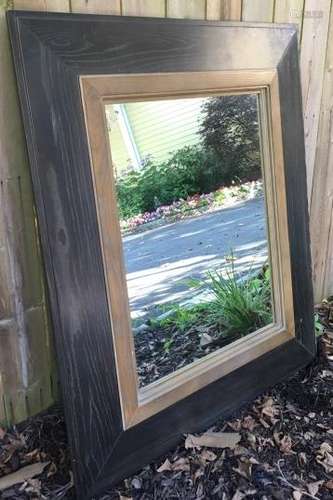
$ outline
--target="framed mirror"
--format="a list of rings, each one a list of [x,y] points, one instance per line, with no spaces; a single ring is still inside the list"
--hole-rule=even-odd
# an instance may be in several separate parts
[[[90,498],[177,443],[184,432],[193,432],[228,414],[267,387],[309,362],[315,351],[312,312],[312,294],[302,116],[297,55],[297,34],[291,25],[270,25],[12,12],[8,14],[47,275],[67,423],[72,447],[73,463],[80,498]]]

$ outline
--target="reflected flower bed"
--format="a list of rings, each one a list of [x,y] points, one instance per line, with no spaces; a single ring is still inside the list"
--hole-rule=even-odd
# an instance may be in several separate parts
[[[238,185],[235,184],[229,187],[223,187],[216,191],[206,194],[197,194],[189,197],[185,200],[181,199],[169,205],[161,206],[152,212],[146,212],[124,220],[120,220],[121,231],[124,233],[131,233],[142,229],[142,226],[159,221],[161,223],[173,222],[188,217],[192,217],[210,211],[229,206],[240,201],[251,199],[262,196],[263,192],[262,180],[258,180]],[[145,230],[149,228],[145,226]]]

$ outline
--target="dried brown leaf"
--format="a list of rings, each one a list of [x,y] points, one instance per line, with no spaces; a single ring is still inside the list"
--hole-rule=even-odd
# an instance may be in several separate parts
[[[270,428],[270,425],[262,418],[259,419],[260,423],[264,426],[263,427],[267,429]]]
[[[208,345],[212,342],[213,338],[208,334],[204,332],[200,336],[200,346],[203,346],[201,347]]]
[[[291,436],[286,435],[282,437],[279,444],[279,448],[282,453],[288,454],[292,453],[292,441],[290,437]]]
[[[190,467],[189,460],[186,458],[179,458],[179,459],[172,463],[172,470],[175,471],[181,471],[188,472],[190,471]]]
[[[307,484],[307,488],[309,492],[312,496],[316,496],[320,488],[324,482],[325,481],[322,480],[318,481]]]
[[[243,419],[242,426],[243,428],[248,430],[252,432],[253,430],[257,425],[257,423],[252,416],[248,415]]]
[[[241,420],[239,419],[236,420],[232,422],[228,422],[228,426],[232,428],[234,431],[239,432],[241,430],[242,424]]]
[[[317,458],[317,462],[324,467],[325,471],[328,473],[332,473],[333,471],[333,457],[332,455],[327,453],[324,459],[322,460],[321,460]]]
[[[302,466],[304,466],[307,462],[307,458],[305,452],[300,452],[298,455],[299,464]]]
[[[171,471],[172,469],[172,465],[169,460],[168,457],[163,464],[157,469],[158,474],[159,473],[167,471]]]
[[[329,473],[333,472],[333,456],[332,452],[333,452],[332,448],[330,444],[326,442],[323,442],[320,447],[320,448],[317,453],[316,457],[316,461],[321,465],[322,465],[327,473]]]
[[[208,447],[217,448],[229,448],[234,449],[237,444],[240,440],[242,436],[238,433],[220,432],[208,432],[199,436],[195,436],[190,434],[186,437],[185,444],[185,449],[192,448]]]
[[[234,495],[233,494],[232,500],[241,500],[246,497],[246,494],[243,493],[239,490],[237,490]]]
[[[237,468],[233,468],[233,470],[241,476],[248,480],[252,479],[251,478],[252,468],[252,464],[249,459],[248,461],[246,458],[246,460],[238,461],[238,466]]]
[[[205,449],[201,452],[200,456],[202,460],[207,461],[209,462],[214,461],[217,459],[217,455],[213,452]]]
[[[325,488],[330,489],[328,490],[333,490],[333,480],[328,480],[330,481],[325,482]]]
[[[141,489],[142,485],[142,483],[140,479],[136,477],[134,477],[131,482],[132,487],[136,489]]]
[[[15,472],[1,478],[0,479],[0,491],[7,489],[16,484],[24,483],[26,481],[42,473],[44,469],[48,464],[49,462],[42,463],[38,462],[27,466],[22,468]]]

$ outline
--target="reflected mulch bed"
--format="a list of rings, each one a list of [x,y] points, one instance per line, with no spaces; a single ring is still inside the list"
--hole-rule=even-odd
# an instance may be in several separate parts
[[[320,343],[319,356],[311,365],[288,380],[276,386],[248,404],[228,420],[220,420],[208,431],[218,433],[232,432],[234,437],[226,448],[206,446],[191,447],[196,440],[192,437],[185,437],[178,447],[103,494],[98,500],[132,499],[136,500],[171,499],[194,500],[213,499],[229,500],[251,499],[256,500],[317,499],[328,500],[333,498],[333,358],[333,329],[332,318],[333,302],[318,312],[327,330]],[[46,414],[29,420],[23,426],[0,432],[0,476],[14,472],[27,465],[38,462],[50,462],[40,476],[3,492],[0,498],[22,500],[35,498],[48,499],[75,499],[70,470],[70,461],[63,416],[60,408],[55,408]],[[205,440],[206,433],[197,436]]]
[[[194,325],[189,330],[182,332],[175,326],[157,327],[159,328],[150,327],[145,331],[135,334],[134,338],[139,386],[141,387],[153,382],[215,351],[220,348],[233,342],[239,338],[238,336],[226,336],[224,337],[216,332],[216,324],[210,329],[204,327],[200,327],[201,321],[199,320],[198,325]]]

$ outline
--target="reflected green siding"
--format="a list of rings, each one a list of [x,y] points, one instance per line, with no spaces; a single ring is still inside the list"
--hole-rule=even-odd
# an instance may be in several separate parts
[[[107,106],[107,119],[109,134],[110,141],[112,162],[115,168],[115,172],[119,175],[122,171],[126,170],[130,165],[130,160],[129,155],[125,146],[122,135],[117,118],[117,115],[114,110],[113,106]]]
[[[151,155],[158,162],[166,160],[171,153],[187,145],[197,144],[200,140],[198,133],[200,110],[203,100],[202,98],[192,98],[190,99],[184,99],[157,101],[129,103],[125,104],[128,119],[141,159]],[[116,120],[111,120],[111,124],[110,139],[111,143],[112,157],[117,169],[118,174],[128,167],[128,163],[129,155],[126,149],[119,126]],[[112,117],[116,116],[115,112]]]

